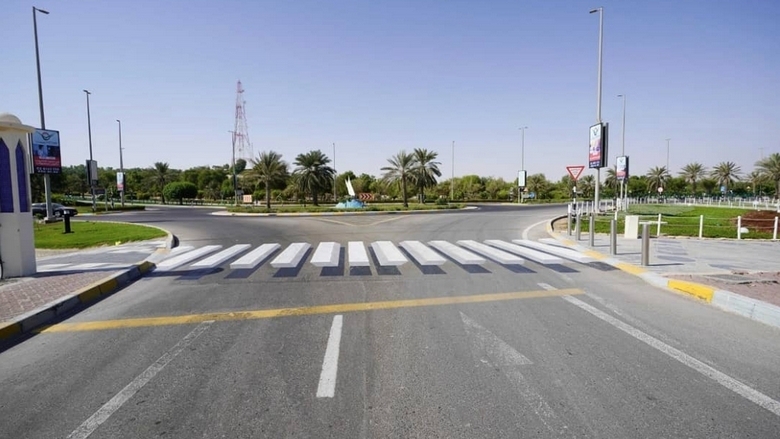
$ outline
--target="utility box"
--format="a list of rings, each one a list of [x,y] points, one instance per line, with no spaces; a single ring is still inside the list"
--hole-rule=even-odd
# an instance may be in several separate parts
[[[624,239],[638,239],[639,235],[639,215],[626,215],[625,218],[625,222]]]
[[[3,265],[3,277],[18,277],[36,274],[36,263],[34,243],[33,218],[31,211],[30,170],[30,162],[28,136],[35,128],[23,124],[15,115],[0,112],[0,260]]]

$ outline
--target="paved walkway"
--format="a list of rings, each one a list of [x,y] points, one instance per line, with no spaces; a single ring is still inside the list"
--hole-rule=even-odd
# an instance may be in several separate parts
[[[165,248],[165,241],[147,241],[80,251],[39,251],[37,260],[38,274],[29,277],[9,279],[0,281],[0,323],[9,322],[58,302],[80,290],[114,276],[151,256],[160,248]]]

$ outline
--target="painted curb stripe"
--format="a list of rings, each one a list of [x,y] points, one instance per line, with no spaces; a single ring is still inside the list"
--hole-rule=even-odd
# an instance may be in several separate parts
[[[667,286],[670,288],[696,297],[702,299],[708,303],[712,301],[715,289],[701,284],[673,279],[669,279]]]

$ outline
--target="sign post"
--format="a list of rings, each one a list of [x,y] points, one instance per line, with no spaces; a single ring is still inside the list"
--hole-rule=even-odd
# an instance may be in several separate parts
[[[576,184],[579,177],[584,170],[585,166],[579,165],[566,166],[566,168],[568,173],[574,182],[574,186],[573,203],[576,209]]]
[[[527,183],[527,171],[523,170],[518,171],[518,203],[522,203],[522,193],[523,193]]]
[[[620,201],[621,207],[624,211],[626,208],[625,204],[626,192],[626,186],[629,176],[629,156],[618,156],[616,160],[616,178],[620,183]]]

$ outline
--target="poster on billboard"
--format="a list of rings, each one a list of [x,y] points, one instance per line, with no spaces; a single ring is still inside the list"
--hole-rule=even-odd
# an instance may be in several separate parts
[[[523,188],[527,187],[526,186],[526,182],[527,172],[524,170],[522,170],[518,172],[518,187]]]
[[[51,130],[36,129],[32,132],[30,144],[32,151],[31,155],[32,159],[32,171],[36,174],[61,174],[61,161],[59,131]]]
[[[86,165],[87,181],[91,188],[96,185],[98,181],[98,170],[97,161],[93,160],[86,160]]]
[[[117,179],[116,183],[118,192],[119,191],[124,191],[124,173],[122,172],[117,172],[116,177]]]
[[[589,134],[589,157],[588,161],[590,169],[597,168],[602,168],[607,166],[608,148],[608,132],[609,124],[600,123],[590,127]]]
[[[616,160],[616,177],[618,181],[622,182],[628,180],[629,176],[629,156],[619,156]]]

